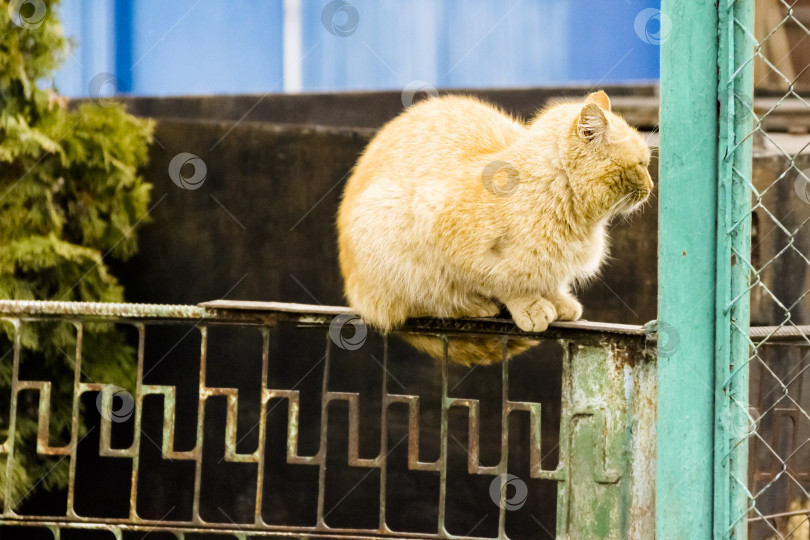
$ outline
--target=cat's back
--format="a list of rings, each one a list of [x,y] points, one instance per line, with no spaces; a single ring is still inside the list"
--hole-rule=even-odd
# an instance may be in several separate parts
[[[445,167],[457,168],[461,162],[467,163],[479,156],[496,153],[515,141],[526,130],[525,126],[493,106],[468,96],[443,96],[421,102],[411,107],[384,126],[371,142],[359,162],[354,177],[362,183],[366,173],[372,175],[387,174],[383,171],[407,171],[415,175]]]
[[[421,143],[429,148],[434,145],[443,149],[450,149],[454,155],[461,157],[470,157],[478,154],[495,152],[512,143],[526,129],[523,125],[494,106],[469,96],[445,96],[424,101],[410,108],[384,128],[379,135],[384,139],[396,139],[406,135],[408,140]]]
[[[423,101],[411,107],[383,128],[381,135],[386,136],[392,132],[416,130],[438,130],[449,140],[470,145],[483,144],[488,148],[508,144],[523,131],[525,126],[495,106],[481,101],[473,96],[449,95]]]

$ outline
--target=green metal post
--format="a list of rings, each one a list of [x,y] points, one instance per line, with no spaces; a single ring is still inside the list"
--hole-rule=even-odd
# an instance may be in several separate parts
[[[715,3],[701,0],[662,0],[662,28],[671,23],[670,34],[661,38],[661,131],[659,205],[659,329],[656,520],[657,538],[672,540],[699,540],[712,538],[713,486],[715,312],[717,196],[717,67],[718,15]]]
[[[754,0],[720,0],[718,8],[719,45],[718,56],[719,92],[718,182],[716,367],[715,376],[715,475],[714,538],[741,540],[747,538],[747,477],[748,439],[750,428],[748,413],[749,297],[748,291],[750,270],[751,154],[753,74],[753,56]]]

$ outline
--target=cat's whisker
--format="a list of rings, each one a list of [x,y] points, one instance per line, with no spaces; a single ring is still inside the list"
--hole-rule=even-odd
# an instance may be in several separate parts
[[[601,220],[606,217],[610,217],[616,214],[618,209],[634,194],[632,192],[625,195],[617,201],[601,215],[599,216],[598,220]]]

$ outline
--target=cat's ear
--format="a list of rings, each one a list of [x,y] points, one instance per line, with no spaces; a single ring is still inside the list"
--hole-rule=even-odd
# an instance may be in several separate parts
[[[590,94],[586,97],[585,103],[596,103],[599,107],[605,111],[611,111],[611,106],[610,101],[607,95],[604,91],[600,90]]]
[[[604,136],[608,128],[608,121],[601,107],[594,103],[588,103],[581,109],[577,123],[577,131],[581,138],[588,141],[600,141]]]

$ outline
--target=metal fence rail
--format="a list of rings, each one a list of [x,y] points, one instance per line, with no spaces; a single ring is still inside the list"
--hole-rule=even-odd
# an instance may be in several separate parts
[[[509,398],[511,393],[533,381],[510,381],[511,361],[493,369],[501,387],[500,408],[494,412],[478,399],[458,394],[448,372],[454,371],[462,379],[477,368],[449,367],[446,357],[432,369],[440,383],[439,409],[440,435],[438,458],[429,460],[419,442],[426,410],[419,394],[395,391],[391,370],[406,361],[390,355],[392,339],[382,338],[383,354],[379,361],[355,341],[351,330],[366,332],[361,322],[344,308],[285,304],[218,301],[197,306],[179,306],[0,301],[0,318],[15,325],[14,350],[0,361],[13,363],[10,391],[9,437],[0,448],[8,473],[20,448],[14,432],[18,414],[37,415],[36,453],[70,461],[65,511],[57,515],[36,515],[7,503],[2,511],[0,530],[14,531],[26,527],[48,528],[57,539],[63,529],[102,529],[120,538],[128,531],[167,531],[180,538],[189,533],[220,533],[242,538],[249,536],[477,538],[476,528],[486,516],[472,513],[461,518],[468,530],[448,527],[445,511],[449,499],[458,495],[450,486],[460,472],[447,464],[462,445],[449,431],[451,416],[459,411],[467,416],[466,475],[488,479],[478,492],[464,495],[489,501],[489,515],[497,517],[497,533],[488,537],[508,537],[521,508],[538,524],[533,531],[520,530],[512,536],[572,538],[649,538],[654,529],[655,361],[648,328],[580,322],[555,325],[540,339],[561,344],[561,405],[557,467],[543,468],[549,428],[541,426],[542,404]],[[53,381],[32,381],[21,377],[24,354],[20,338],[24,326],[45,322],[70,323],[76,330],[76,347],[72,389],[72,424],[66,445],[51,443],[58,436],[49,427]],[[194,445],[179,450],[175,432],[185,421],[176,407],[179,393],[188,390],[169,384],[145,383],[145,344],[157,326],[181,325],[198,334],[200,346],[196,421]],[[238,389],[212,385],[206,374],[210,332],[252,327],[260,334],[262,343],[259,357],[233,359],[234,368],[260,364],[261,377],[256,446],[248,450],[238,445],[245,434],[237,428],[241,396]],[[156,519],[139,514],[144,495],[139,484],[144,466],[143,450],[153,443],[145,433],[144,400],[156,397],[163,401],[161,460],[193,464],[193,481],[182,488],[191,494],[191,512],[183,518]],[[256,489],[249,518],[203,515],[201,490],[205,490],[204,455],[208,438],[219,439],[222,433],[206,434],[206,401],[219,398],[226,401],[224,449],[219,461],[255,466],[251,489]],[[102,494],[124,489],[129,499],[127,514],[117,517],[86,515],[77,509],[77,483],[85,472],[76,466],[83,424],[93,423],[81,404],[85,395],[93,396],[100,413],[97,457],[128,461],[130,485],[105,485]],[[82,355],[84,330],[102,320],[133,329],[137,342],[137,379],[132,393],[101,381],[87,381],[83,374]],[[432,532],[390,528],[391,502],[389,454],[401,443],[407,450],[407,470],[432,473],[438,486],[438,527]],[[329,498],[330,439],[347,434],[347,467],[378,475],[376,508],[356,510],[375,513],[377,526],[367,528],[330,524],[334,501]],[[266,519],[274,504],[266,499],[280,488],[267,479],[272,475],[265,455],[272,448],[283,448],[287,466],[317,471],[317,498],[308,523],[288,523]],[[315,376],[320,376],[320,396],[294,385],[276,387],[269,382],[277,359],[271,336],[282,327],[291,332],[319,331],[324,351]],[[341,368],[335,354],[358,356],[368,370],[382,368],[382,383],[375,390],[380,408],[379,452],[364,456],[359,402],[369,396],[333,389],[331,381]],[[523,336],[510,321],[496,319],[450,321],[414,320],[404,329],[445,340],[489,336]],[[517,414],[528,418],[525,476],[514,476],[515,458],[509,454],[509,439]],[[482,463],[482,416],[500,416],[500,457],[496,463]],[[302,404],[313,399],[321,400],[316,452],[299,452],[300,434],[313,419],[301,415]],[[391,440],[388,427],[390,408],[407,407],[407,440]],[[114,442],[120,414],[127,395],[131,395],[131,438],[123,446]],[[266,415],[280,401],[288,404],[287,425],[272,431]],[[525,487],[536,479],[556,484],[556,499],[542,500]],[[549,531],[532,513],[556,504],[556,531]],[[330,413],[340,402],[348,407],[347,424],[337,424]],[[39,395],[27,409],[21,405],[25,392]],[[288,485],[282,488],[291,493],[302,486]],[[5,500],[11,500],[8,481]]]

